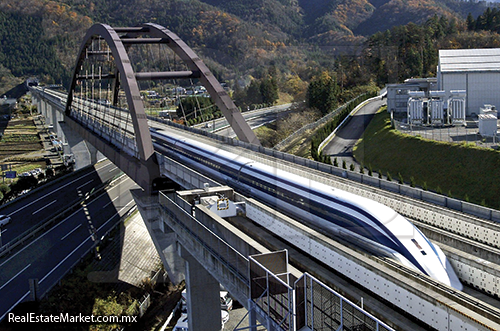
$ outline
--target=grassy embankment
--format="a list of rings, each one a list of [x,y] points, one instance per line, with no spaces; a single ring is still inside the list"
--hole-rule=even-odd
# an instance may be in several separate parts
[[[381,110],[374,118],[368,127],[363,136],[354,149],[355,158],[367,167],[371,166],[374,171],[381,171],[385,175],[389,172],[395,181],[401,173],[405,182],[409,183],[412,176],[417,186],[460,199],[494,208],[500,208],[500,177],[499,173],[500,165],[500,152],[490,149],[481,148],[471,144],[455,144],[433,141],[403,134],[391,128],[389,114]]]

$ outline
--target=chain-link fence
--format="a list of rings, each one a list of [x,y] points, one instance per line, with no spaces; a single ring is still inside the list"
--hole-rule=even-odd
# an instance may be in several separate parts
[[[365,331],[377,330],[384,331],[394,330],[358,306],[331,289],[312,276],[306,273],[295,283],[296,295],[297,330],[306,326],[312,331],[340,330]]]
[[[251,256],[249,259],[250,281],[251,298],[255,303],[274,323],[280,330],[291,331],[296,330],[294,327],[294,317],[293,312],[294,298],[293,296],[294,288],[288,284],[292,284],[296,279],[286,271],[287,267],[287,253],[283,251],[271,253]],[[276,270],[269,270],[268,267],[274,268]],[[267,267],[261,264],[260,262],[267,264]],[[271,260],[266,258],[271,257]]]
[[[499,149],[500,141],[500,136],[481,136],[479,133],[479,127],[477,121],[470,119],[466,120],[466,125],[457,125],[453,126],[449,125],[444,126],[438,125],[431,125],[409,124],[405,121],[394,119],[393,122],[396,129],[400,132],[414,136],[432,140],[439,141],[462,144],[473,144],[480,147]]]

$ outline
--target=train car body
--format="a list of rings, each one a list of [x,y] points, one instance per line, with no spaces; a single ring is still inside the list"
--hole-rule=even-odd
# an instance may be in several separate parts
[[[440,248],[432,243],[410,222],[404,217],[385,205],[273,167],[198,141],[172,135],[166,136],[152,130],[152,136],[157,139],[155,147],[172,153],[184,163],[188,164],[202,173],[243,193],[258,199],[299,221],[303,222],[327,235],[338,238],[371,253],[391,258],[406,266],[419,271],[445,284],[459,290],[463,288],[450,263]]]

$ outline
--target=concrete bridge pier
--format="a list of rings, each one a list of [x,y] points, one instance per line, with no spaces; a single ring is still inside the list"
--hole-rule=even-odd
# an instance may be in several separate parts
[[[85,141],[88,151],[90,155],[90,164],[94,165],[97,164],[98,160],[98,152],[99,152],[94,146],[89,143]]]
[[[178,284],[185,279],[185,261],[179,255],[177,249],[177,235],[161,220],[159,208],[158,195],[148,195],[141,189],[131,191],[139,211],[151,237],[164,266],[169,276],[169,280],[174,284]]]
[[[221,316],[220,287],[219,282],[185,249],[179,245],[179,252],[181,256],[186,262],[186,283],[187,299],[188,321],[189,330],[221,331]]]
[[[53,129],[55,133],[59,136],[61,132],[61,130],[58,126],[57,115],[58,112],[56,108],[51,105],[52,104],[47,103],[47,112],[49,116],[48,117],[50,120],[50,124],[53,125]]]
[[[46,102],[45,102],[40,98],[36,98],[37,109],[39,113],[43,115],[46,119]]]

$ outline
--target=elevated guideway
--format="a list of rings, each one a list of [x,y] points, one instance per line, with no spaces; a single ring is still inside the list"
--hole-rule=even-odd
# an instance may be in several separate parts
[[[300,173],[302,176],[327,183],[333,187],[337,187],[376,199],[389,205],[403,214],[406,208],[413,210],[423,203],[419,201],[413,201],[413,207],[406,207],[407,200],[396,194],[382,190],[378,190],[361,184],[356,185],[352,182],[339,177],[327,175],[323,172],[304,167],[303,165],[313,162],[308,160],[293,159],[297,157],[265,149],[261,147],[248,145],[242,150],[243,142],[223,137],[212,136],[208,133],[191,129],[192,132],[184,130],[179,130],[156,123],[150,122],[151,126],[163,130],[170,130],[174,129],[192,138],[194,130],[195,132],[204,134],[199,138],[206,142],[208,136],[221,140],[223,144],[214,140],[209,143],[217,145],[222,149],[236,150],[248,157],[294,173]],[[160,166],[160,172],[187,188],[201,188],[206,182],[211,186],[218,186],[219,184],[186,168],[176,160],[158,154],[157,156]],[[434,302],[435,292],[422,296],[433,299],[430,307],[440,307],[444,310],[437,315],[443,316],[446,321],[458,318],[452,314],[457,312],[456,305],[444,300],[444,308],[442,308],[443,302]],[[478,313],[466,311],[470,308],[464,308],[465,312],[458,313],[458,315],[465,314],[471,319],[471,323],[481,325],[482,320],[488,321],[488,318],[476,316]],[[414,290],[406,289],[410,292],[403,295],[405,299],[401,298],[401,290],[394,290],[399,296],[391,302],[416,302],[414,297],[409,296]],[[396,288],[408,286],[405,276],[392,285]],[[439,207],[432,213],[445,212],[445,209]],[[423,311],[422,314],[429,316],[429,311]],[[363,265],[361,270],[371,270]],[[286,161],[281,158],[286,158],[295,162]],[[407,308],[409,312],[413,310],[412,306]],[[325,165],[317,164],[317,169]],[[376,283],[387,281],[379,279]],[[267,154],[276,154],[273,158]],[[418,289],[422,285],[413,285]],[[416,318],[422,318],[425,322],[425,316]],[[362,284],[367,280],[360,280]],[[428,208],[432,211],[432,205]],[[471,217],[459,214],[463,217]],[[356,271],[355,274],[363,274]],[[438,323],[444,323],[441,319]],[[468,301],[474,302],[473,298]],[[385,288],[386,292],[391,290]],[[431,311],[436,308],[429,308]],[[494,321],[493,316],[490,322]],[[369,290],[376,293],[373,289]],[[478,304],[472,303],[473,306]],[[424,214],[428,214],[428,210]]]
[[[400,277],[373,275],[371,271],[381,269],[379,261],[370,267],[364,264],[357,265],[352,263],[352,256],[346,258],[344,267],[339,267],[339,257],[331,253],[334,258],[331,265],[336,265],[336,270],[364,285],[372,292],[398,305],[404,303],[408,305],[404,309],[426,323],[438,329],[448,330],[450,325],[460,325],[464,323],[463,316],[467,316],[468,322],[480,329],[496,329],[498,321],[498,310],[473,298],[436,283],[423,276],[390,263],[384,267],[400,275]],[[238,151],[246,157],[271,164],[277,168],[300,174],[307,178],[311,178],[348,191],[355,191],[361,195],[368,195],[373,198],[375,193],[379,194],[378,199],[394,207],[402,202],[416,206],[420,205],[422,201],[409,201],[398,195],[362,185],[357,185],[347,180],[309,169],[293,163],[271,157],[265,153],[277,153],[273,151],[264,151],[258,147],[253,147],[254,152],[233,145],[245,145],[237,141],[229,141],[226,137],[212,137],[222,140],[224,145],[212,140],[210,143],[224,150]],[[200,187],[205,182],[215,184],[208,179],[183,170],[181,165],[174,160],[164,157],[161,163],[161,172],[166,174],[186,187]],[[291,238],[293,245],[307,251],[316,244],[304,239],[303,235],[294,234]],[[267,228],[277,224],[276,218],[266,222],[263,226]],[[308,251],[311,255],[316,256],[318,251],[329,250],[322,245],[317,251]],[[409,282],[407,277],[414,278],[419,285]],[[286,231],[280,230],[286,233],[294,233],[294,229],[290,228]],[[183,132],[188,137],[193,138],[193,133]],[[321,261],[327,261],[328,256],[322,256]],[[315,240],[320,240],[321,236],[314,236]],[[265,219],[263,214],[256,218]],[[294,238],[300,242],[293,242]],[[387,197],[392,195],[392,200]],[[301,161],[306,163],[311,161]],[[483,307],[476,310],[479,306]]]
[[[258,146],[252,135],[241,122],[241,115],[192,51],[176,35],[152,23],[133,28],[114,28],[100,24],[90,29],[82,45],[68,99],[39,89],[31,89],[42,113],[53,118],[53,123],[65,122],[135,180],[145,190],[134,193],[161,257],[172,275],[178,274],[178,251],[186,268],[188,288],[209,300],[210,316],[218,316],[218,281],[227,286],[232,294],[248,293],[240,298],[251,312],[251,321],[261,321],[270,330],[295,330],[299,328],[318,329],[315,324],[307,324],[318,311],[328,312],[323,316],[337,316],[338,312],[344,312],[343,300],[330,298],[326,301],[331,310],[316,305],[305,296],[303,306],[298,307],[294,298],[307,292],[307,284],[320,284],[313,277],[296,275],[282,263],[275,271],[264,263],[269,252],[261,249],[249,249],[247,244],[256,242],[248,236],[243,242],[228,244],[229,233],[212,231],[216,223],[198,224],[202,220],[217,219],[184,196],[150,195],[155,189],[155,179],[169,178],[185,189],[201,189],[208,183],[208,193],[221,184],[187,167],[177,153],[163,154],[154,149],[149,126],[166,133],[175,132],[211,145],[291,173],[381,202],[409,218],[427,223],[432,228],[437,226],[457,234],[498,246],[498,230],[492,221],[500,219],[500,213],[457,201],[445,200],[444,205],[456,207],[480,216],[486,215],[490,221],[442,208],[428,202],[441,203],[442,197],[396,184],[379,180]],[[500,330],[500,315],[497,309],[390,261],[376,259],[343,246],[318,232],[272,210],[240,192],[232,195],[234,202],[242,204],[248,218],[264,227],[313,259],[317,259],[343,277],[352,280],[371,294],[401,310],[413,319],[438,330]],[[137,81],[171,78],[199,78],[213,87],[212,93],[231,124],[239,123],[238,140],[168,123],[167,126],[149,122],[140,98]],[[126,52],[130,46],[140,44],[164,45],[172,48],[187,64],[189,70],[163,71],[144,73],[134,72]],[[372,322],[351,305],[349,318],[322,319],[322,324],[353,329]],[[475,285],[485,277],[463,276],[479,266],[461,257],[459,276]],[[201,323],[206,330],[218,330],[217,318],[207,318],[204,325],[199,314],[189,323]],[[104,85],[111,101],[101,102],[101,89]],[[494,294],[499,282],[495,275],[489,276],[492,281]],[[191,302],[191,312],[198,312],[200,302]],[[293,276],[304,279],[303,290]],[[195,232],[196,228],[204,229],[206,238]],[[110,71],[101,72],[113,58]],[[232,258],[223,255],[220,249],[231,252]],[[403,324],[392,323],[399,328],[408,329]],[[261,290],[252,291],[252,282]],[[121,104],[120,94],[126,102]],[[63,109],[64,117],[57,111]],[[384,329],[383,323],[375,322]]]

